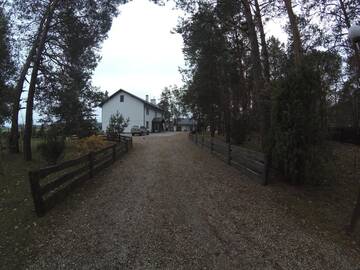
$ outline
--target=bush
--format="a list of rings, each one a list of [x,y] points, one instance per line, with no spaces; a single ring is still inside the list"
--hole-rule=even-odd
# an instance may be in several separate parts
[[[129,118],[125,119],[124,118],[118,111],[116,114],[111,115],[110,119],[109,124],[106,131],[108,137],[112,138],[116,138],[120,136],[120,135],[128,125],[129,121]]]
[[[46,134],[45,132],[45,128],[44,124],[42,124],[37,134],[39,138],[44,138]]]
[[[79,155],[80,154],[81,155],[86,154],[92,151],[96,151],[101,149],[105,147],[107,144],[103,137],[94,135],[89,137],[80,139],[77,141],[75,147]]]
[[[248,117],[243,116],[239,118],[241,119],[234,119],[232,120],[231,129],[231,137],[233,140],[235,144],[242,144],[247,138],[250,132],[250,127]]]
[[[305,183],[318,184],[323,181],[327,162],[330,157],[328,149],[325,144],[326,134],[326,109],[325,98],[326,94],[322,88],[319,73],[304,61],[303,65],[298,68],[289,68],[285,77],[280,81],[275,93],[272,117],[273,115],[273,159],[276,165],[282,172],[292,183],[297,184]]]
[[[44,142],[38,145],[38,149],[40,153],[44,160],[48,162],[50,164],[56,164],[64,152],[65,148],[65,142],[64,138],[50,133],[51,134],[47,134],[47,135]]]
[[[80,122],[78,127],[75,133],[80,138],[86,138],[93,135],[97,134],[99,132],[99,128],[97,123],[95,119],[86,119],[88,120],[83,120]]]

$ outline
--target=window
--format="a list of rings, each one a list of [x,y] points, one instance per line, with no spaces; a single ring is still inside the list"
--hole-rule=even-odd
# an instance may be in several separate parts
[[[124,95],[120,95],[120,102],[124,102]]]
[[[146,115],[149,115],[149,108],[146,108]]]
[[[146,121],[146,127],[148,130],[149,126],[149,121]]]

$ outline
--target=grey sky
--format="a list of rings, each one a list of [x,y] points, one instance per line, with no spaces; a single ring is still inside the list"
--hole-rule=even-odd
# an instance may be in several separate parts
[[[93,79],[93,84],[100,87],[102,91],[106,90],[111,94],[120,88],[129,91],[138,96],[144,98],[147,93],[152,97],[159,97],[162,89],[166,86],[174,84],[181,85],[181,77],[178,71],[178,66],[183,67],[184,65],[182,50],[183,45],[181,36],[177,34],[171,34],[170,31],[177,25],[178,17],[183,13],[173,9],[174,4],[170,1],[164,6],[159,6],[154,4],[148,0],[135,0],[127,4],[120,6],[120,15],[114,20],[113,25],[108,38],[104,43],[101,53],[102,59],[95,72]],[[266,28],[268,36],[275,35],[283,41],[287,39],[282,30],[282,21],[269,21]]]
[[[182,51],[182,39],[180,35],[169,33],[177,24],[178,17],[181,13],[177,10],[173,10],[170,4],[163,6],[156,5],[147,0],[134,0],[134,1],[120,7],[121,14],[114,20],[112,28],[109,34],[109,38],[104,42],[102,52],[102,59],[95,72],[93,79],[93,84],[100,87],[103,91],[107,90],[110,94],[121,88],[130,92],[143,98],[148,94],[152,97],[158,98],[163,88],[171,84],[181,84],[181,77],[178,71],[178,66],[184,66]]]
[[[184,67],[184,63],[182,51],[183,44],[181,35],[175,34],[170,34],[171,30],[177,25],[178,19],[182,14],[180,10],[174,10],[174,4],[170,1],[164,6],[158,6],[148,0],[135,0],[119,7],[120,14],[114,21],[107,40],[104,43],[101,51],[102,59],[94,73],[93,80],[93,85],[99,87],[103,91],[108,91],[110,95],[121,88],[143,98],[148,94],[150,98],[155,97],[158,99],[162,90],[166,86],[175,84],[182,85],[181,76],[178,70],[179,67]],[[275,21],[268,22],[266,26],[266,31],[267,37],[274,35],[284,42],[286,41],[286,36],[282,28],[284,24],[284,20],[280,18]],[[23,123],[25,113],[23,109],[20,113],[20,122]],[[100,121],[101,110],[97,108],[96,112],[98,121]],[[34,116],[35,121],[40,119],[36,112]]]

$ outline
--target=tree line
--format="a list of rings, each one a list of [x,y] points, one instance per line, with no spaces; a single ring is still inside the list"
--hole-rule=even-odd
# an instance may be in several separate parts
[[[33,0],[29,1],[19,0],[0,0],[0,126],[6,121],[11,122],[11,129],[9,137],[10,152],[19,153],[19,111],[24,108],[26,112],[23,139],[23,153],[26,160],[32,160],[31,145],[32,129],[34,121],[33,114],[35,107],[40,114],[42,124],[60,124],[63,135],[87,133],[95,126],[94,108],[103,100],[105,94],[91,84],[92,74],[100,58],[99,52],[101,44],[106,38],[111,27],[113,18],[118,15],[118,5],[124,4],[127,0],[82,0],[78,1],[66,0]]]
[[[332,125],[359,128],[359,100],[360,56],[359,48],[347,38],[347,29],[352,25],[360,22],[360,4],[358,0],[322,0],[318,1],[288,0],[197,0],[193,1],[177,0],[177,6],[185,12],[175,31],[183,36],[186,66],[182,71],[187,91],[184,99],[194,116],[203,127],[209,126],[212,136],[216,131],[225,133],[227,141],[244,142],[252,133],[260,134],[261,150],[268,155],[273,166],[279,169],[292,183],[318,182],[320,173],[326,170],[325,165],[330,157],[326,143],[328,127]],[[285,45],[277,38],[266,34],[267,23],[273,19],[280,19],[286,23],[285,30],[289,41]]]

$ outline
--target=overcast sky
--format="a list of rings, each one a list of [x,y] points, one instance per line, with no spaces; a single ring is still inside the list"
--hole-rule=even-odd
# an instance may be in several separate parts
[[[178,71],[178,66],[184,66],[182,51],[182,39],[180,35],[170,33],[172,29],[176,26],[180,12],[172,9],[171,5],[161,6],[156,5],[148,0],[135,0],[127,4],[120,6],[120,14],[114,21],[108,39],[104,42],[101,54],[102,58],[95,72],[93,79],[93,84],[100,87],[103,91],[107,90],[110,94],[121,88],[143,98],[147,94],[151,97],[159,97],[162,89],[166,86],[174,84],[181,84],[181,77]]]
[[[148,0],[135,0],[127,4],[120,6],[120,14],[114,21],[108,38],[104,43],[101,53],[102,59],[95,72],[93,79],[93,84],[100,87],[102,91],[108,91],[110,95],[121,88],[143,98],[147,93],[151,97],[159,98],[162,89],[166,86],[176,84],[181,85],[181,77],[178,71],[178,67],[184,67],[184,63],[182,51],[183,43],[180,35],[169,33],[176,25],[181,12],[173,9],[174,4],[171,2],[164,6],[159,6],[154,4]],[[280,20],[279,22],[270,22],[267,27],[267,35],[273,34],[285,41],[286,38],[283,33]]]
[[[108,91],[110,95],[121,88],[130,92],[142,98],[147,94],[152,98],[154,97],[158,100],[161,92],[164,87],[175,84],[182,85],[181,76],[178,70],[179,67],[184,67],[184,63],[182,51],[183,44],[181,35],[175,34],[171,34],[171,32],[177,24],[179,16],[183,14],[178,10],[173,10],[174,5],[172,1],[168,2],[165,6],[159,6],[154,4],[148,0],[135,0],[119,7],[120,13],[118,17],[114,19],[112,27],[109,33],[108,38],[103,44],[101,52],[102,58],[94,73],[93,80],[93,85],[100,87],[102,91]],[[267,22],[266,31],[267,37],[274,35],[284,42],[286,41],[286,36],[282,30],[283,20],[279,19],[280,20]],[[101,109],[96,109],[97,119],[101,122]],[[23,122],[25,113],[23,109],[20,114],[20,122]],[[39,119],[38,114],[34,114],[35,121]]]

